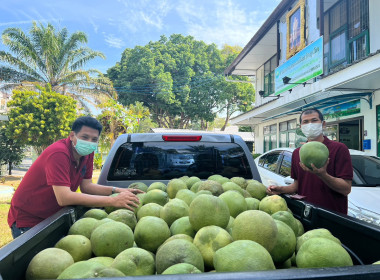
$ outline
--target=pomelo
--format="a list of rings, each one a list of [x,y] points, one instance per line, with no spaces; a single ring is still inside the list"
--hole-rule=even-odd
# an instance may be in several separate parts
[[[236,217],[233,224],[232,229],[232,236],[234,240],[251,240],[256,242],[263,246],[269,252],[273,249],[276,243],[277,239],[278,230],[275,222],[273,218],[268,214],[262,211],[256,210],[247,210]]]
[[[202,272],[204,271],[204,262],[201,254],[197,247],[192,243],[186,240],[181,239],[177,239],[166,243],[161,246],[156,255],[156,270],[159,275],[168,268],[173,265],[179,263],[188,263],[193,265]]]
[[[329,151],[327,147],[322,143],[318,141],[312,141],[306,143],[300,148],[299,152],[300,160],[304,165],[310,169],[312,169],[311,163],[312,164],[313,163],[314,164],[316,168],[320,168],[324,166],[326,163],[328,159],[329,155]]]
[[[296,236],[297,237],[298,237],[304,234],[304,228],[302,223],[298,219],[294,219],[296,220],[297,227],[298,225],[298,230]]]
[[[195,193],[187,189],[183,189],[178,191],[175,198],[177,198],[183,200],[187,205],[191,205],[190,204],[195,197],[196,195]]]
[[[195,235],[195,232],[190,223],[189,217],[187,216],[183,217],[182,217],[174,221],[170,227],[170,230],[172,235],[181,234],[186,234],[192,237],[196,236]]]
[[[86,237],[82,235],[67,235],[61,239],[55,244],[55,248],[59,248],[64,250],[68,252],[73,258],[75,263],[76,262],[86,260],[90,258],[92,254],[91,244],[90,240]]]
[[[175,198],[176,195],[179,190],[183,189],[187,189],[187,185],[186,184],[183,180],[179,179],[171,179],[167,185],[167,187],[166,191],[171,199]]]
[[[349,254],[342,246],[335,242],[329,239],[321,237],[316,237],[308,240],[302,245],[296,255],[296,263],[298,268],[312,268],[331,267],[352,266],[353,264],[352,260]]]
[[[247,204],[245,199],[239,192],[231,190],[225,192],[219,196],[227,205],[229,209],[230,215],[231,216],[235,218],[238,215],[243,212],[247,210]]]
[[[149,251],[155,253],[159,246],[167,239],[172,235],[168,226],[164,220],[160,218],[151,216],[146,216],[139,220],[136,226],[134,233],[135,242],[139,247]]]
[[[184,201],[177,198],[175,198],[170,201],[161,209],[160,214],[160,218],[162,218],[167,224],[169,227],[176,220],[182,217],[190,215],[189,214],[189,206]]]
[[[41,251],[33,257],[28,266],[26,272],[26,280],[43,279],[55,279],[68,267],[72,265],[74,261],[71,255],[66,251],[62,249],[56,248],[48,248]]]
[[[163,206],[160,205],[155,203],[149,203],[144,205],[138,210],[137,215],[138,220],[146,216],[153,216],[160,217],[160,211],[162,210]]]
[[[220,198],[215,196],[203,194],[198,196],[194,199],[190,205],[189,210],[189,216],[190,222],[194,230],[197,231],[205,226],[214,225],[224,228],[227,226],[230,218],[230,215],[228,205]]]
[[[134,242],[134,236],[132,231],[130,227],[123,223],[115,221],[103,224],[97,227],[93,232],[90,239],[93,252],[95,256],[102,256],[115,257],[124,250],[132,247]]]
[[[197,181],[199,182],[195,182],[191,187],[190,190],[195,193],[199,192],[198,191],[198,189],[202,181]]]
[[[76,221],[70,228],[68,232],[69,235],[82,235],[90,239],[91,235],[93,231],[98,225],[99,220],[96,220],[98,219],[87,217],[89,218],[82,218]]]
[[[82,217],[83,218],[89,217],[94,218],[98,220],[100,220],[107,217],[108,215],[104,210],[100,209],[99,209],[94,208],[87,211],[86,211]]]
[[[114,259],[114,258],[109,257],[105,257],[99,256],[101,257],[94,257],[87,260],[90,261],[97,262],[104,265],[108,267],[113,263]]]
[[[148,192],[154,189],[159,189],[163,191],[166,191],[166,185],[164,183],[160,182],[153,182],[153,183],[149,185],[147,192]]]
[[[276,219],[274,220],[279,220],[285,223],[293,230],[295,235],[297,236],[299,230],[298,225],[295,218],[294,217],[290,212],[286,211],[279,211],[273,214],[272,213],[272,218]]]
[[[222,185],[223,183],[231,181],[228,178],[218,174],[214,174],[216,175],[212,175],[207,179],[210,180],[217,182]]]
[[[259,201],[257,198],[249,197],[247,198],[245,198],[247,205],[247,210],[258,210],[259,208],[260,199]]]
[[[121,277],[125,276],[123,273],[116,269],[105,266],[101,263],[90,261],[81,261],[75,263],[67,268],[59,275],[57,279],[75,279],[88,278],[111,277]]]
[[[196,182],[200,182],[201,181],[200,178],[196,177],[197,176],[193,176],[189,178],[185,181],[188,188],[188,189],[192,189],[191,188]]]
[[[140,248],[130,248],[125,250],[118,255],[116,257],[114,261],[111,266],[112,267],[117,269],[124,273],[127,276],[154,275],[155,271],[155,262],[154,258],[150,252]]]
[[[226,192],[230,190],[233,190],[238,192],[243,196],[244,196],[244,192],[242,188],[240,186],[233,182],[227,182],[222,185],[222,187],[224,192]]]
[[[332,235],[330,231],[324,228],[320,228],[316,229],[310,230],[306,232],[298,238],[297,239],[296,252],[298,252],[298,251],[303,244],[305,242],[310,239],[318,237],[321,237],[329,239],[335,242],[340,245],[341,245],[341,243],[339,239]]]
[[[233,242],[217,251],[214,256],[214,265],[216,272],[227,272],[250,271],[270,270],[275,269],[273,261],[270,255],[266,249],[258,243],[250,240],[239,240]]]
[[[230,219],[228,224],[225,229],[226,229],[228,233],[232,236],[232,229],[233,223],[235,219],[231,216],[230,215]]]
[[[168,268],[162,273],[163,275],[168,274],[189,274],[198,273],[202,273],[199,269],[194,266],[194,265],[186,263],[179,263],[174,265],[173,265]]]
[[[192,243],[193,243],[193,237],[190,236],[186,234],[177,234],[173,235],[166,240],[162,245],[173,240],[180,239],[186,240]]]
[[[233,242],[231,235],[225,230],[217,226],[207,226],[200,229],[196,234],[194,238],[193,244],[197,246],[202,255],[205,265],[209,268],[214,268],[213,261],[214,256],[216,251]]]
[[[273,196],[268,196],[264,198],[260,201],[259,208],[259,210],[263,211],[271,215],[279,211],[287,211],[288,208],[285,199],[278,195],[271,195]]]
[[[142,200],[143,201],[143,205],[150,203],[156,203],[162,206],[164,206],[169,200],[168,194],[164,191],[159,189],[155,189],[148,191],[144,196]]]
[[[280,264],[291,258],[295,251],[296,243],[296,237],[294,231],[285,223],[279,220],[274,219],[277,226],[278,231],[277,238],[274,248],[272,249],[270,253],[275,264]]]
[[[108,215],[108,218],[113,220],[116,221],[121,222],[127,225],[133,230],[135,228],[137,221],[135,214],[131,211],[126,209],[119,209],[112,212]]]
[[[201,182],[198,188],[198,192],[202,190],[207,190],[211,192],[214,196],[218,196],[224,192],[223,187],[222,189],[222,184],[216,181],[212,180],[207,180]]]
[[[241,188],[246,189],[247,185],[248,184],[246,179],[242,177],[233,177],[229,180],[232,182],[240,186]]]
[[[147,192],[148,188],[148,187],[145,183],[141,182],[135,182],[133,183],[128,186],[129,188],[143,190],[141,191]]]
[[[261,200],[266,196],[266,188],[263,184],[256,180],[249,180],[247,185],[246,190],[251,196],[251,197]]]

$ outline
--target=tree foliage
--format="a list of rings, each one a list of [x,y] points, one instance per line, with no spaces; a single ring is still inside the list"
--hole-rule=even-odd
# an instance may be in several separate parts
[[[105,58],[102,53],[91,49],[86,46],[87,40],[87,35],[79,31],[75,32],[70,35],[67,29],[56,30],[54,26],[50,24],[45,25],[34,22],[27,35],[19,28],[8,28],[2,32],[2,40],[4,45],[9,48],[10,52],[0,51],[0,80],[7,82],[1,86],[4,88],[13,88],[20,85],[32,87],[36,83],[43,86],[50,84],[53,90],[60,93],[72,96],[86,106],[86,102],[92,102],[93,99],[101,101],[110,96],[116,97],[111,82],[101,73],[97,70],[93,69],[85,70],[83,68],[88,62],[96,58]]]
[[[24,150],[25,146],[19,142],[17,138],[12,138],[8,137],[6,133],[7,125],[8,122],[0,122],[0,165],[7,164],[8,166],[9,175],[12,175],[12,165],[14,164],[16,165],[21,163],[24,156]]]
[[[14,90],[12,98],[8,103],[9,113],[9,123],[6,130],[6,134],[9,139],[15,140],[23,145],[31,146],[40,154],[47,146],[60,139],[67,137],[71,129],[71,125],[77,116],[76,111],[76,101],[70,97],[62,95],[53,91],[49,85],[45,88],[39,86],[39,92],[28,90]]]
[[[246,84],[245,86],[230,84],[224,80],[223,73],[227,63],[236,55],[233,51],[237,47],[233,47],[223,52],[217,48],[215,44],[208,45],[201,41],[196,41],[193,37],[174,34],[168,38],[162,35],[159,41],[150,43],[145,46],[138,46],[132,49],[127,49],[123,52],[121,61],[107,71],[107,75],[113,82],[118,93],[119,101],[125,105],[133,104],[137,101],[141,102],[151,111],[153,120],[161,127],[180,128],[187,128],[198,122],[204,130],[207,126],[207,122],[213,121],[216,116],[218,110],[236,111],[236,109],[245,110],[252,99],[250,95],[253,91],[252,85]],[[224,92],[228,84],[228,94]],[[231,97],[234,93],[238,97]],[[232,105],[233,101],[238,103]]]

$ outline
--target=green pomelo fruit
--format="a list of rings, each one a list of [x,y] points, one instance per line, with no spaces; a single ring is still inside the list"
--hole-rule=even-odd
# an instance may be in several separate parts
[[[28,266],[26,272],[26,280],[43,279],[56,279],[67,267],[71,266],[74,262],[73,258],[67,251],[57,248],[48,248],[41,251],[33,257]]]
[[[119,209],[121,208],[117,208],[113,206],[107,206],[105,207],[104,208],[104,209],[108,214],[118,209]],[[118,193],[113,193],[115,194],[111,194],[110,197],[114,197],[120,194]]]
[[[202,190],[207,190],[211,192],[214,196],[218,196],[224,192],[222,186],[219,182],[212,180],[208,180],[206,181],[202,181],[199,186],[198,191],[198,192]]]
[[[297,237],[298,237],[304,234],[305,231],[304,230],[303,224],[298,219],[294,219],[296,220],[296,222],[298,229],[296,236]]]
[[[263,211],[271,215],[279,211],[287,211],[288,208],[285,199],[278,195],[271,195],[273,196],[268,196],[264,198],[260,201],[259,208],[259,210]]]
[[[134,209],[134,213],[136,214],[143,205],[143,201],[144,197],[146,194],[147,193],[140,193],[136,194],[137,198],[138,196],[139,202],[137,207],[133,207]]]
[[[151,184],[148,188],[147,192],[148,192],[154,189],[159,189],[163,191],[166,191],[166,185],[164,183],[160,182],[155,182]]]
[[[243,189],[243,196],[246,198],[252,198],[251,194],[245,189]]]
[[[189,206],[182,200],[175,198],[171,200],[161,209],[160,214],[160,218],[162,218],[168,225],[169,226],[176,220],[182,217],[190,215],[189,214]]]
[[[138,189],[144,192],[147,192],[148,188],[148,187],[145,183],[141,182],[135,182],[131,184],[127,187],[134,189]]]
[[[206,190],[202,190],[198,191],[196,194],[195,192],[196,197],[203,194],[208,195],[212,195],[212,193],[210,191]]]
[[[251,196],[251,197],[261,200],[266,196],[266,188],[263,184],[256,180],[249,180],[247,185],[246,190]]]
[[[227,205],[229,209],[230,215],[231,216],[235,218],[237,216],[241,213],[247,210],[247,206],[245,198],[238,192],[230,190],[230,191],[225,192],[219,196]]]
[[[104,265],[105,266],[110,267],[114,260],[114,258],[108,257],[94,257],[87,260],[90,261],[91,261],[99,263]]]
[[[189,178],[190,177],[186,175],[179,178],[179,179],[183,180],[185,183]]]
[[[202,272],[204,271],[204,264],[202,256],[197,247],[192,243],[186,240],[181,239],[177,239],[166,243],[167,244],[163,244],[157,252],[156,259],[156,270],[159,275],[168,268],[173,265],[179,263],[188,263],[193,265]]]
[[[258,243],[250,240],[238,240],[222,248],[217,251],[214,256],[214,265],[216,272],[227,272],[250,271],[270,270],[275,269],[273,261],[270,255],[266,249]]]
[[[115,257],[124,250],[132,247],[134,240],[134,236],[132,231],[130,227],[123,223],[115,221],[115,222],[106,223],[97,227],[93,232],[90,239],[93,253],[97,256],[102,256]]]
[[[320,237],[316,237],[305,241],[299,250],[296,255],[296,263],[298,268],[314,268],[331,267],[352,266],[353,264],[351,257],[348,253],[342,246],[335,242],[329,239]]]
[[[160,205],[155,203],[149,203],[142,206],[137,213],[137,216],[138,220],[146,216],[151,216],[160,217],[160,213],[163,207],[163,206]]]
[[[225,229],[226,229],[226,230],[232,237],[231,233],[232,235],[232,230],[233,224],[235,219],[231,216],[230,215],[230,219],[228,224]]]
[[[137,222],[137,220],[135,215],[132,211],[125,209],[119,209],[112,212],[108,215],[108,218],[113,220],[116,221],[121,222],[125,224],[131,228],[133,231],[135,227]]]
[[[195,198],[196,194],[193,192],[189,190],[185,189],[178,191],[175,198],[183,200],[187,205],[190,205],[193,199]]]
[[[322,143],[318,141],[313,141],[305,143],[300,149],[299,152],[300,160],[304,165],[310,169],[312,169],[311,163],[312,164],[314,164],[316,168],[320,168],[324,166],[326,163],[328,159],[329,155],[329,151],[327,147]]]
[[[172,235],[168,226],[164,220],[160,218],[151,216],[146,216],[141,219],[137,224],[134,233],[135,241],[138,246],[153,253],[155,253],[159,246],[167,239]]]
[[[180,239],[182,239],[190,242],[193,243],[193,238],[190,236],[186,234],[177,234],[173,235],[166,240],[162,245],[173,240]]]
[[[245,178],[241,177],[233,177],[229,180],[232,182],[240,186],[241,188],[246,189],[248,183],[247,182]]]
[[[259,210],[259,206],[260,200],[257,199],[252,197],[248,197],[250,198],[245,198],[247,205],[247,210]]]
[[[220,198],[215,196],[207,195],[199,195],[194,199],[190,205],[189,210],[189,216],[190,222],[194,230],[197,231],[205,226],[214,225],[224,228],[227,226],[230,218],[230,215],[228,205]]]
[[[155,274],[155,262],[154,258],[151,253],[143,249],[139,248],[130,248],[125,250],[118,255],[111,266],[112,267],[117,269],[124,273],[127,276],[151,275]]]
[[[304,242],[305,242],[310,239],[318,237],[321,237],[329,239],[335,242],[340,245],[341,245],[341,243],[339,239],[332,235],[330,231],[326,229],[322,228],[318,228],[320,229],[316,229],[310,230],[306,232],[297,239],[296,252],[300,249]]]
[[[291,258],[295,251],[296,243],[296,237],[294,231],[285,223],[280,220],[275,220],[277,227],[278,231],[277,238],[274,248],[272,249],[270,253],[275,264],[280,264]]]
[[[244,196],[244,192],[242,188],[240,186],[233,182],[227,182],[222,185],[222,187],[224,192],[231,191],[231,190],[239,192],[242,196]]]
[[[372,264],[376,265],[380,264],[380,260],[375,262]]]
[[[183,180],[179,179],[171,179],[167,185],[167,189],[166,190],[169,196],[169,198],[174,199],[176,195],[179,190],[183,189],[187,189],[187,185],[186,184]]]
[[[194,266],[194,265],[186,263],[179,263],[174,265],[173,265],[168,268],[162,273],[163,275],[168,274],[189,274],[198,273],[202,273],[199,269]]]
[[[232,231],[232,236],[234,240],[251,240],[257,242],[270,252],[274,247],[276,243],[277,239],[278,230],[275,222],[273,218],[268,214],[262,211],[256,210],[247,210],[236,217],[233,224]]]
[[[223,176],[219,175],[213,175],[209,177],[208,180],[211,180],[217,182],[221,185],[225,183],[230,181],[229,179]]]
[[[123,273],[115,269],[108,267],[96,262],[90,261],[81,261],[76,263],[75,263],[67,268],[59,275],[57,279],[77,279],[86,278],[111,277],[121,277],[125,276]]]
[[[294,217],[290,212],[286,211],[279,211],[273,214],[272,213],[272,218],[276,219],[274,220],[279,220],[285,223],[293,230],[295,235],[297,236],[299,228],[295,218]]]
[[[75,263],[76,262],[86,260],[90,258],[92,254],[91,244],[90,240],[86,237],[82,235],[67,235],[61,239],[55,244],[55,248],[59,248],[64,250],[68,252],[73,258]]]
[[[90,239],[91,235],[93,231],[98,225],[98,220],[94,218],[82,218],[78,220],[69,228],[68,235],[82,235]]]
[[[192,237],[196,236],[195,235],[195,232],[192,227],[188,216],[184,216],[186,217],[182,217],[174,221],[170,227],[170,230],[172,235],[181,234],[186,234]]]
[[[196,234],[194,238],[193,244],[197,246],[203,258],[205,265],[209,268],[214,268],[213,262],[214,256],[216,251],[233,242],[233,240],[229,233],[225,230],[217,226],[207,226],[200,229]]]
[[[98,221],[95,228],[105,223],[111,222],[115,222],[114,221],[113,219],[105,218],[104,219],[98,220]]]
[[[198,191],[198,189],[202,181],[197,181],[199,182],[194,183],[190,189],[192,192],[197,193]]]
[[[191,188],[196,182],[200,182],[201,181],[200,178],[196,177],[197,176],[194,176],[190,177],[190,178],[186,180],[186,184],[188,189],[192,189]]]
[[[108,215],[104,210],[100,209],[97,209],[93,208],[95,209],[91,209],[87,211],[86,211],[82,217],[82,218],[91,217],[89,218],[94,218],[98,220],[100,220],[107,217]]]
[[[150,203],[156,203],[162,206],[164,206],[169,200],[168,194],[164,191],[158,189],[154,189],[154,190],[149,191],[144,195],[143,200],[143,205]]]

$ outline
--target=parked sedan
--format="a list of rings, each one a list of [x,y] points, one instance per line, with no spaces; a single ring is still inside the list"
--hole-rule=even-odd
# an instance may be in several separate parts
[[[380,225],[380,158],[368,155],[363,152],[355,150],[350,150],[351,159],[354,171],[351,192],[348,197],[348,215],[349,215],[368,222]],[[290,177],[291,169],[291,159],[294,148],[277,148],[263,154],[255,159],[256,164],[264,185],[266,186],[278,184],[283,186],[293,183],[293,179]]]

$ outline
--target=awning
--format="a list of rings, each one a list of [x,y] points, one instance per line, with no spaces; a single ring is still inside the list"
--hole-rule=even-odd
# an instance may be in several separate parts
[[[327,92],[321,92],[296,100],[293,102],[280,105],[274,100],[255,108],[250,111],[235,117],[231,119],[231,124],[243,126],[248,125],[256,125],[263,122],[279,118],[285,116],[300,114],[304,110],[308,108],[314,108],[321,109],[341,104],[359,99],[364,100],[368,103],[371,108],[372,104],[372,100],[373,92],[351,92],[351,93],[339,91],[329,91]]]

